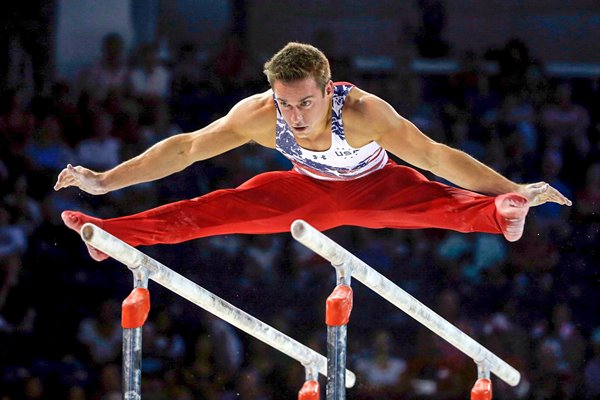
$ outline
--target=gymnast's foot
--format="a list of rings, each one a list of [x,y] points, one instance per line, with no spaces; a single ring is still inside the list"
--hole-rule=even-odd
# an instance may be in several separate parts
[[[507,193],[496,197],[495,202],[496,207],[500,220],[499,220],[502,232],[504,236],[508,241],[513,242],[519,240],[523,233],[525,221],[529,208],[529,201],[525,196],[515,193]]]
[[[61,213],[61,217],[66,226],[71,229],[80,234],[80,230],[83,225],[88,222],[93,224],[99,227],[102,227],[102,221],[101,219],[88,216],[80,212],[70,211],[64,211]],[[108,258],[108,255],[98,250],[86,243],[86,246],[90,255],[94,260],[98,261],[102,261]]]

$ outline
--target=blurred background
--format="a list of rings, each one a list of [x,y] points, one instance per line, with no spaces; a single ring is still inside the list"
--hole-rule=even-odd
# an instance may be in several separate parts
[[[168,178],[96,197],[74,189],[52,191],[58,172],[69,162],[104,171],[174,133],[194,130],[219,117],[242,97],[268,89],[261,63],[290,40],[309,42],[324,50],[330,58],[334,80],[349,81],[382,97],[431,137],[466,151],[519,183],[546,180],[573,200],[573,208],[544,205],[531,210],[523,239],[511,244],[498,235],[462,234],[434,229],[409,231],[338,228],[327,234],[519,369],[523,382],[514,389],[494,378],[494,399],[597,399],[600,395],[599,205],[600,201],[600,4],[594,0],[511,0],[478,2],[465,0],[276,1],[268,0],[39,0],[3,3],[0,10],[0,399],[121,399],[121,347],[120,304],[132,288],[131,274],[115,261],[92,262],[78,236],[61,225],[60,212],[71,208],[102,217],[118,216],[239,184],[261,171],[289,168],[288,162],[274,151],[249,144]],[[143,399],[295,399],[304,379],[303,366],[151,282],[152,311],[144,328]],[[148,254],[227,300],[318,351],[326,353],[325,300],[334,287],[334,271],[328,264],[292,240],[290,234],[218,236],[177,245],[143,248]],[[348,333],[348,364],[358,375],[357,387],[348,390],[348,399],[465,399],[477,377],[473,362],[357,282],[354,308]]]

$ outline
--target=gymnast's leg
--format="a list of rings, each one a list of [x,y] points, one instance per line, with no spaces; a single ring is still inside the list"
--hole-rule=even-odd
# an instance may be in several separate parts
[[[345,200],[344,205],[345,209],[339,212],[344,224],[376,228],[420,229],[425,228],[438,228],[466,232],[502,233],[508,241],[516,241],[521,237],[526,216],[529,208],[527,197],[514,193],[504,194],[496,197],[483,195],[429,180],[415,169],[390,163],[384,168],[363,179],[346,182],[339,196]]]
[[[84,223],[91,222],[133,246],[163,243],[177,243],[202,237],[224,234],[261,234],[287,232],[294,219],[303,219],[321,231],[342,225],[351,225],[372,228],[392,228],[405,229],[438,228],[467,232],[503,233],[508,241],[518,240],[522,234],[525,218],[528,211],[527,198],[517,194],[508,194],[495,197],[486,196],[430,181],[412,168],[390,164],[383,169],[363,178],[347,181],[319,181],[291,171],[282,171],[260,174],[235,189],[218,190],[197,198],[168,204],[133,215],[103,220],[72,211],[64,211],[61,216],[67,226],[78,232]],[[91,256],[97,260],[106,259],[106,255],[88,246]]]
[[[218,190],[196,198],[172,203],[131,215],[108,219],[95,218],[76,211],[64,211],[61,216],[68,227],[78,232],[84,223],[91,222],[124,241],[132,246],[177,243],[207,236],[238,233],[263,234],[289,231],[289,227],[295,219],[302,218],[319,229],[324,230],[340,225],[337,215],[338,200],[335,195],[334,182],[325,182],[312,179],[293,171],[276,171],[260,174],[234,189]],[[91,257],[97,260],[106,259],[106,255],[88,245]]]

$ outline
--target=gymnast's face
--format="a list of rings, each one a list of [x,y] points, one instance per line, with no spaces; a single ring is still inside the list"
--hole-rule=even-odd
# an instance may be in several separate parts
[[[326,86],[324,92],[319,88],[314,78],[308,78],[290,82],[275,81],[273,85],[273,90],[283,117],[291,129],[296,139],[304,139],[313,140],[326,131],[330,120],[331,102],[333,90],[333,83],[330,81]]]

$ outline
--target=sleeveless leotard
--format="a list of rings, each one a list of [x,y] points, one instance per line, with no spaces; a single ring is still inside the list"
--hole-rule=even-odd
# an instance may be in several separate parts
[[[374,141],[360,148],[351,147],[346,141],[343,127],[342,112],[346,97],[354,85],[345,83],[341,84],[334,84],[334,89],[332,105],[332,134],[331,147],[324,151],[314,151],[303,148],[297,143],[290,128],[284,119],[275,100],[277,110],[276,149],[291,161],[296,171],[314,178],[324,180],[345,180],[356,179],[367,175],[384,167],[388,161],[387,152]]]

